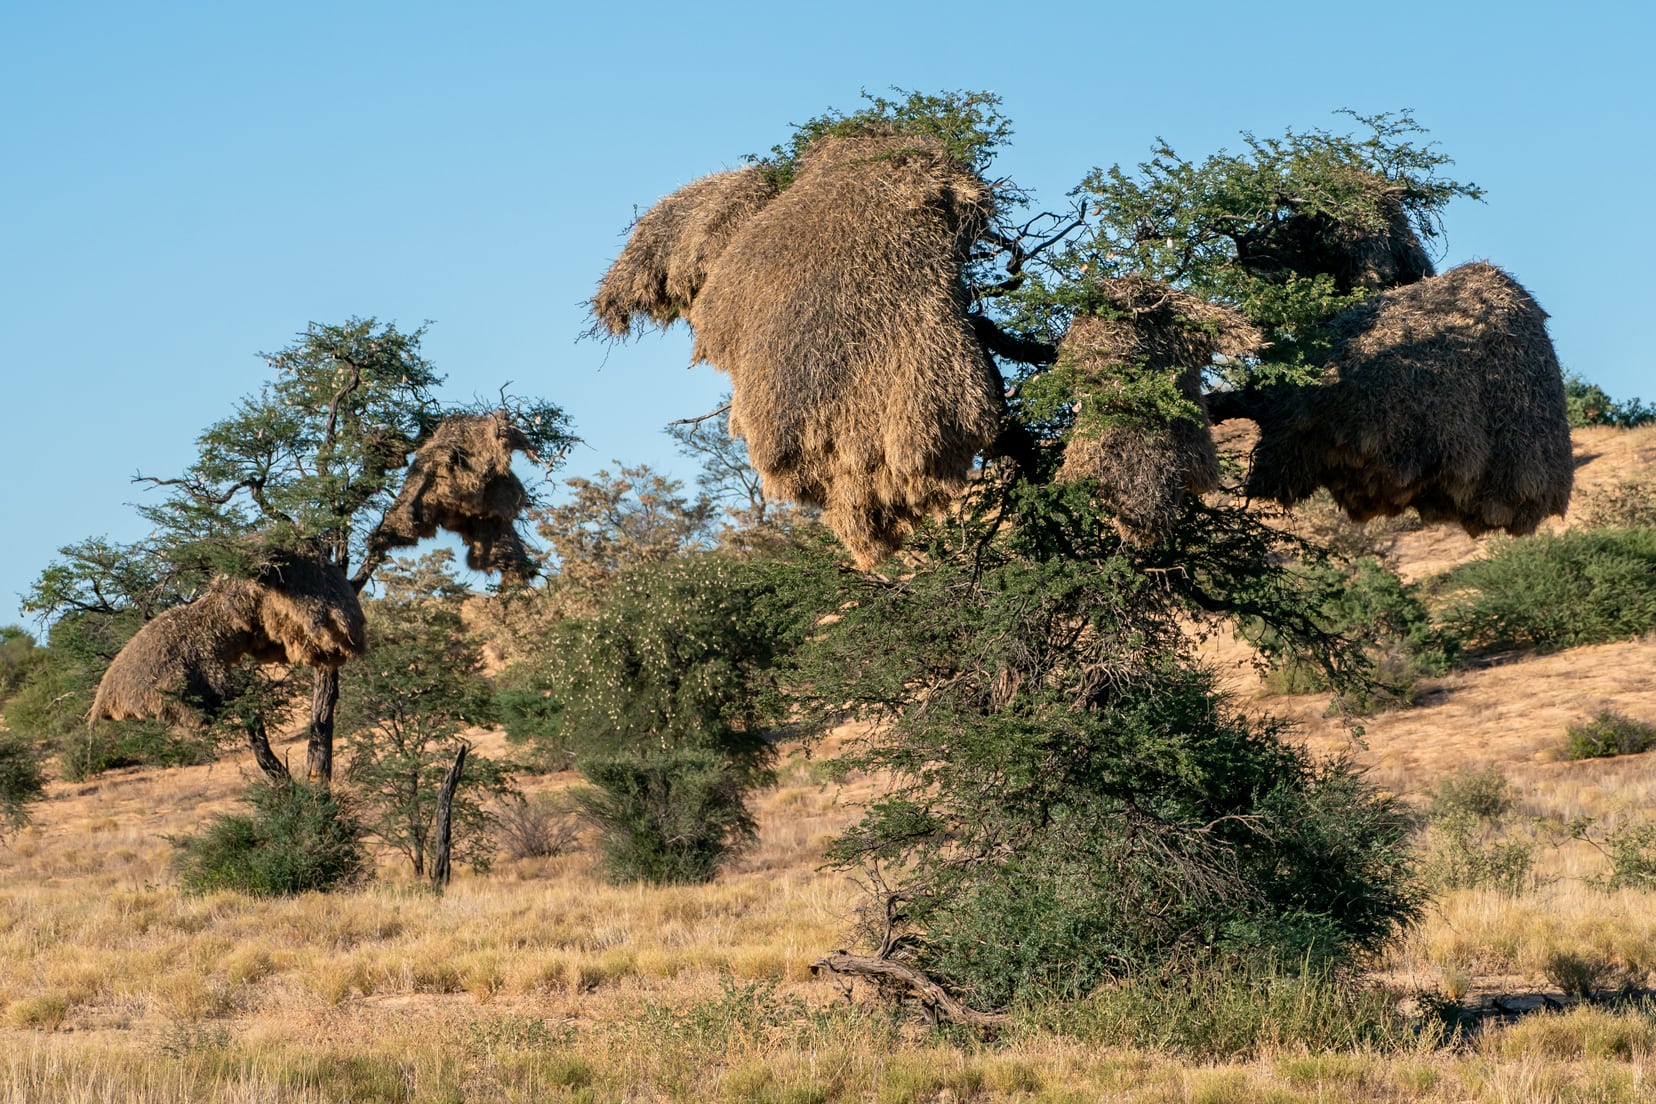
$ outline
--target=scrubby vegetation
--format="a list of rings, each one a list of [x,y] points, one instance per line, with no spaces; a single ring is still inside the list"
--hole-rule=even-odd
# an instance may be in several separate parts
[[[368,872],[362,825],[338,795],[297,782],[282,786],[257,782],[244,797],[249,813],[219,815],[197,835],[181,840],[176,865],[181,884],[190,892],[201,894],[230,890],[260,897],[283,896],[345,888],[361,880]]]
[[[674,434],[705,466],[696,488],[623,464],[534,509],[511,458],[568,442],[556,409],[467,411],[439,404],[415,334],[363,322],[316,328],[276,358],[280,381],[202,437],[202,458],[150,513],[166,540],[122,549],[85,541],[45,573],[32,601],[56,615],[43,649],[21,631],[0,631],[0,963],[0,1010],[14,1046],[0,1083],[26,1098],[250,1099],[1244,1100],[1568,1098],[1529,1078],[1537,1054],[1570,1065],[1574,1098],[1629,1101],[1656,1067],[1656,1027],[1642,989],[1656,960],[1656,829],[1642,815],[1653,794],[1616,756],[1645,751],[1656,732],[1631,718],[1649,683],[1591,675],[1603,712],[1558,753],[1559,706],[1498,701],[1475,726],[1423,736],[1405,708],[1499,676],[1464,659],[1603,643],[1634,668],[1656,623],[1655,548],[1637,495],[1605,494],[1592,527],[1499,542],[1489,556],[1418,583],[1397,554],[1416,519],[1351,523],[1351,486],[1296,516],[1245,501],[1235,470],[1214,490],[1208,403],[1293,394],[1318,372],[1339,315],[1431,273],[1424,249],[1457,185],[1407,116],[1359,118],[1363,138],[1307,131],[1193,163],[1160,146],[1138,173],[1095,171],[1075,217],[1016,222],[1017,185],[979,180],[1010,133],[992,94],[907,96],[808,121],[753,174],[782,189],[808,173],[813,139],[875,140],[882,172],[920,152],[1002,204],[958,257],[975,301],[947,298],[944,319],[1004,360],[1004,422],[975,467],[850,463],[852,441],[824,446],[836,409],[810,394],[810,418],[778,420],[766,472],[798,477],[807,509],[767,503],[739,445]],[[250,548],[299,536],[318,543],[367,610],[368,637],[306,666],[251,635],[221,710],[200,727],[83,724],[98,675],[139,625],[216,583]],[[1113,325],[1132,312],[1106,292],[1138,271],[1161,278],[1208,323],[1271,336],[1178,379],[1164,363],[1074,365],[1057,352],[1078,315]],[[454,529],[502,585],[484,596],[454,579],[446,552],[409,562],[384,557],[439,528]],[[1150,458],[1065,459],[1102,413],[1159,444]],[[868,495],[851,503],[809,490],[815,448]],[[1257,696],[1214,658],[1238,633],[1267,675]],[[213,811],[241,782],[223,752],[234,743],[265,773],[234,812]],[[916,508],[969,468],[966,492],[941,521]],[[450,854],[469,869],[442,895],[413,888]],[[1300,274],[1301,253],[1351,246],[1331,270]],[[514,522],[531,519],[549,550],[532,564]],[[1335,717],[1266,695],[1326,692]],[[1430,515],[1444,486],[1403,482]],[[286,757],[301,740],[311,782],[290,778]],[[40,818],[43,762],[61,779]],[[1503,1024],[1549,1002],[1560,1014]]]
[[[1656,529],[1644,528],[1574,529],[1501,542],[1489,556],[1454,568],[1439,585],[1449,596],[1442,620],[1447,631],[1471,650],[1492,652],[1524,647],[1544,651],[1642,636],[1656,628]]]

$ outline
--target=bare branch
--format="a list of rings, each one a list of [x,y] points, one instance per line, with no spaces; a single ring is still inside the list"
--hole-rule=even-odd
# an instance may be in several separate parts
[[[1008,1017],[1003,1014],[979,1012],[962,1004],[920,971],[889,959],[853,955],[840,951],[811,963],[812,974],[826,973],[831,976],[850,976],[870,979],[876,986],[905,989],[917,997],[930,1015],[956,1023],[977,1027],[994,1027],[1007,1023]]]
[[[698,416],[670,421],[667,426],[688,425],[698,425],[706,421],[719,416],[730,410],[731,404],[727,402],[718,408],[714,410]]]

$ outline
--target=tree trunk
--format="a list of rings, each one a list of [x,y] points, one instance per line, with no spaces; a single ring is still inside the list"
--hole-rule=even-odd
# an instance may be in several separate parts
[[[287,766],[274,753],[269,743],[266,729],[262,717],[254,720],[248,727],[248,740],[257,764],[272,783],[285,784],[292,780]]]
[[[313,698],[308,735],[307,760],[307,777],[310,784],[326,787],[331,785],[333,770],[333,746],[336,708],[339,694],[339,673],[337,668],[319,668],[314,671]]]
[[[447,772],[438,795],[431,874],[431,880],[435,886],[442,887],[448,884],[451,874],[450,856],[452,832],[451,810],[453,797],[458,786],[466,757],[470,749],[469,745],[461,743],[453,763]]]

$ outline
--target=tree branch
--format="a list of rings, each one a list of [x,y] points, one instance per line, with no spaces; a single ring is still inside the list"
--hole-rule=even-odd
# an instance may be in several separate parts
[[[699,425],[704,422],[725,413],[731,409],[731,403],[727,402],[716,409],[698,416],[674,420],[667,423],[669,427],[681,425]]]
[[[1055,364],[1058,354],[1057,346],[1046,343],[1018,338],[1003,331],[995,322],[983,315],[972,315],[971,320],[977,337],[987,350],[997,356],[1020,363],[1035,365]]]
[[[813,974],[827,973],[834,976],[864,977],[879,987],[904,989],[918,998],[931,1016],[974,1027],[994,1027],[1007,1023],[1008,1017],[1003,1014],[977,1012],[958,1001],[920,971],[889,959],[853,955],[840,951],[813,962],[810,968]]]

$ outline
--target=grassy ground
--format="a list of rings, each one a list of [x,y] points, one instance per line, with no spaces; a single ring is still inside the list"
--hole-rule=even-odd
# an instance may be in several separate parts
[[[819,763],[795,755],[760,804],[761,842],[712,887],[657,889],[605,885],[585,852],[500,865],[486,878],[463,873],[441,899],[417,888],[387,855],[378,882],[350,894],[277,901],[180,895],[172,880],[168,840],[228,807],[246,779],[240,762],[169,771],[119,771],[82,785],[54,784],[33,825],[0,850],[0,1102],[720,1100],[751,1101],[1130,1101],[1205,1104],[1330,1101],[1631,1102],[1656,1098],[1656,1017],[1631,1004],[1572,1002],[1556,981],[1560,954],[1603,967],[1605,980],[1639,984],[1656,963],[1656,893],[1596,888],[1604,856],[1559,830],[1571,817],[1592,816],[1608,827],[1652,819],[1651,755],[1568,763],[1556,757],[1566,727],[1606,707],[1656,722],[1656,639],[1485,666],[1430,683],[1419,707],[1370,719],[1360,742],[1325,716],[1326,698],[1265,699],[1242,667],[1235,690],[1254,707],[1294,715],[1317,750],[1352,749],[1383,785],[1422,799],[1449,773],[1493,762],[1514,781],[1519,831],[1536,842],[1536,869],[1517,895],[1467,890],[1443,894],[1422,924],[1373,970],[1375,985],[1405,1004],[1455,999],[1468,1008],[1512,1008],[1454,1046],[1430,1032],[1352,1046],[1304,1046],[1292,1024],[1318,1010],[1283,1006],[1280,1025],[1219,1057],[1170,1046],[1112,1044],[1108,1030],[1072,1031],[1022,1019],[989,1042],[893,1015],[870,994],[811,977],[810,961],[845,944],[857,887],[816,867],[823,847],[873,785],[824,785]],[[1582,441],[1622,466],[1630,449],[1656,448],[1651,434]],[[1416,554],[1453,560],[1445,537]]]

